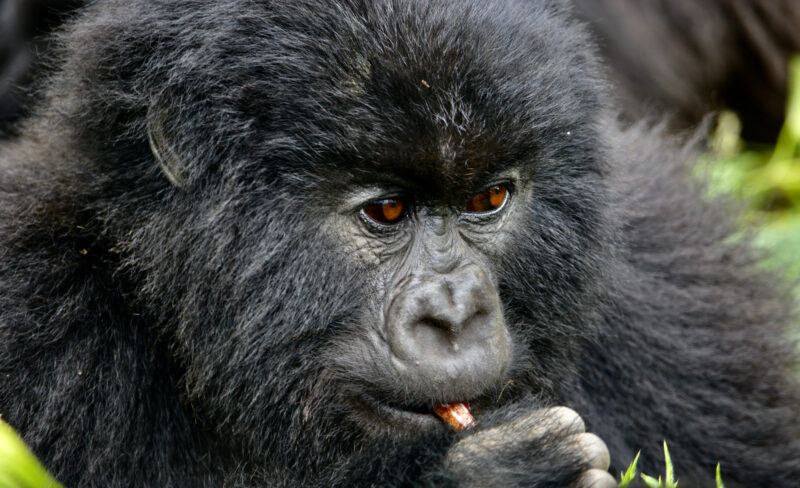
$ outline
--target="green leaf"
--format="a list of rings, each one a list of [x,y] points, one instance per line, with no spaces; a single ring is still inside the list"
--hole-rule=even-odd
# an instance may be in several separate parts
[[[789,90],[786,111],[786,118],[780,132],[772,155],[771,162],[794,159],[797,155],[797,151],[800,144],[800,57],[796,57],[789,63],[788,78],[788,82]]]
[[[641,452],[640,450],[628,467],[625,473],[621,473],[621,478],[619,484],[619,488],[626,488],[635,477],[636,473],[636,468]]]
[[[661,478],[656,479],[645,474],[641,474],[641,477],[645,484],[650,488],[663,488],[662,485]]]
[[[665,473],[664,488],[677,488],[678,483],[674,479],[674,473],[673,466],[670,454],[667,445],[666,441],[664,441],[663,444],[666,468]]]
[[[64,488],[55,479],[51,477],[10,425],[0,420],[0,488]]]
[[[721,470],[719,462],[716,467],[716,488],[724,488],[724,486],[721,477]]]

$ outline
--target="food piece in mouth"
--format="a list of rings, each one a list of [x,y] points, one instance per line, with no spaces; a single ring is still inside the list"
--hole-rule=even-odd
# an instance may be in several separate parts
[[[455,403],[435,405],[433,409],[436,415],[440,417],[444,421],[452,428],[457,431],[463,430],[471,427],[476,423],[470,412],[468,403],[462,402],[455,402]]]

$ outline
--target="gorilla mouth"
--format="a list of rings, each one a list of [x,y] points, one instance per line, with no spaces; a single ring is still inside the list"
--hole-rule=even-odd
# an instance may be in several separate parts
[[[361,402],[368,413],[369,417],[373,417],[376,422],[384,424],[388,423],[406,429],[425,429],[440,428],[444,422],[434,412],[434,408],[426,404],[403,404],[392,401],[380,400],[374,397],[367,395],[361,396]]]
[[[458,402],[442,403],[432,406],[428,404],[402,404],[391,401],[383,401],[371,396],[363,396],[363,401],[370,412],[378,418],[374,419],[384,423],[396,424],[418,428],[427,428],[440,427],[444,424],[449,426],[456,431],[472,427],[475,421],[470,412],[469,402]]]

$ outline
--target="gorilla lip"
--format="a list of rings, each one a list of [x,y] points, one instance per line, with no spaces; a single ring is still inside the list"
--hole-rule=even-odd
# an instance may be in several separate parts
[[[434,413],[438,416],[452,428],[457,431],[464,430],[472,427],[475,423],[474,417],[471,414],[468,403],[464,402],[456,402],[448,404],[440,404],[433,407]]]
[[[430,427],[442,421],[455,431],[460,431],[473,427],[476,422],[471,413],[469,403],[465,402],[457,402],[437,404],[432,407],[421,407],[401,406],[379,401],[371,396],[362,396],[362,400],[379,414],[380,418],[386,419],[393,418],[401,419],[404,426],[409,422]]]

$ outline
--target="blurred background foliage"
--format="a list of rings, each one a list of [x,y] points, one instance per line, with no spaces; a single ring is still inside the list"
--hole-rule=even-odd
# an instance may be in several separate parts
[[[717,125],[710,140],[708,153],[703,157],[697,167],[698,172],[710,177],[710,190],[711,195],[728,194],[745,202],[747,210],[744,216],[743,227],[756,229],[755,243],[764,250],[767,257],[765,265],[771,269],[776,270],[793,283],[796,296],[800,299],[800,56],[791,61],[789,69],[789,94],[785,121],[774,146],[747,143],[740,137],[742,126],[739,119],[735,113],[727,111],[720,113]]]

